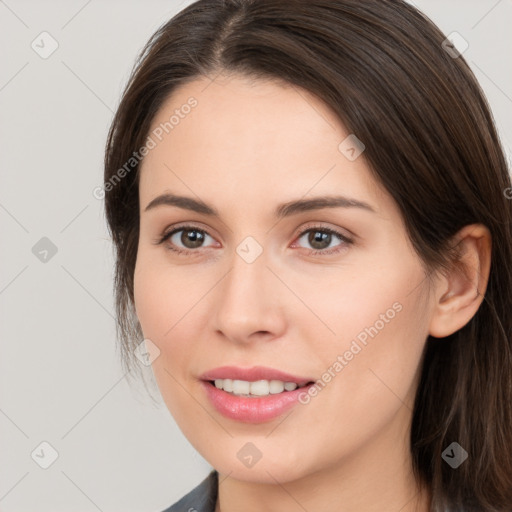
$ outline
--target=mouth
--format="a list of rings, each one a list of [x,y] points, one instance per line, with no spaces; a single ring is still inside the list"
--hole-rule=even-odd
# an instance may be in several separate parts
[[[259,424],[271,421],[281,416],[292,408],[300,403],[304,404],[303,397],[307,395],[310,388],[314,385],[314,381],[305,382],[300,384],[280,381],[246,381],[227,379],[201,380],[206,396],[215,410],[228,419],[243,423]]]
[[[259,398],[291,392],[308,386],[314,383],[314,381],[301,382],[299,383],[288,381],[274,380],[267,380],[263,379],[255,381],[248,381],[237,379],[216,379],[204,381],[211,386],[237,397],[252,398]]]
[[[317,381],[313,378],[295,375],[274,368],[262,366],[247,367],[229,366],[223,366],[208,371],[199,376],[202,385],[207,397],[214,409],[225,417],[241,422],[250,423],[261,423],[277,418],[299,403],[304,403],[302,397],[308,393],[310,387]]]
[[[274,368],[262,366],[256,366],[248,368],[233,366],[222,366],[206,372],[198,377],[202,380],[212,382],[216,385],[221,385],[222,389],[232,392],[231,383],[236,383],[240,390],[235,390],[236,393],[247,394],[251,393],[252,386],[254,385],[254,392],[251,394],[257,394],[266,387],[262,382],[268,380],[271,394],[275,388],[279,392],[284,391],[279,387],[282,382],[285,389],[291,388],[294,383],[298,388],[316,380],[314,378],[295,375]],[[248,382],[250,388],[244,391],[247,387]]]

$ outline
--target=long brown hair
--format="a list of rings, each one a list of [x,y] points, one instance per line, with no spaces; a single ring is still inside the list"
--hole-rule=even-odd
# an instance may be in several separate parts
[[[153,35],[139,56],[111,126],[105,154],[105,199],[106,215],[116,254],[115,290],[118,335],[124,367],[136,373],[139,366],[132,353],[143,337],[133,308],[133,279],[139,232],[138,159],[132,155],[145,144],[151,122],[164,101],[175,88],[204,75],[213,78],[222,70],[256,78],[283,80],[310,91],[332,108],[347,129],[365,143],[364,157],[378,182],[391,194],[400,209],[412,244],[428,270],[447,268],[453,257],[449,240],[465,225],[482,222],[490,230],[493,242],[491,271],[483,302],[472,320],[457,332],[443,339],[427,338],[413,415],[410,443],[415,476],[432,491],[431,511],[452,510],[499,512],[512,511],[512,201],[506,197],[512,188],[505,159],[486,98],[463,57],[446,50],[445,35],[425,16],[403,0],[200,0],[183,9]],[[455,470],[442,460],[442,451],[455,441],[469,453],[469,459]]]

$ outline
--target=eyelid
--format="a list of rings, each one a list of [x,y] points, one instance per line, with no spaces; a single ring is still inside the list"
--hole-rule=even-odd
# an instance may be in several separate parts
[[[173,224],[164,229],[161,235],[159,235],[155,243],[160,242],[161,238],[167,237],[174,233],[178,231],[185,230],[194,230],[206,233],[206,234],[215,239],[218,238],[216,234],[214,235],[210,232],[213,230],[209,227],[203,227],[200,222],[193,221],[187,222],[186,221],[181,223]]]
[[[316,229],[320,231],[324,230],[338,235],[347,240],[353,241],[358,238],[356,234],[346,228],[342,228],[337,226],[333,227],[326,225],[321,221],[316,222],[308,222],[300,227],[296,233],[295,238],[303,236],[305,232]]]

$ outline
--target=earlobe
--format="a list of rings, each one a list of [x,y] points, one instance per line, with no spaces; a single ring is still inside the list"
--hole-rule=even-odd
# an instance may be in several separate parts
[[[449,271],[444,273],[436,290],[429,330],[429,335],[440,338],[449,336],[467,324],[476,313],[483,300],[488,282],[491,263],[491,254],[492,242],[489,230],[482,223],[465,226],[453,237],[459,253],[458,259],[453,263]]]

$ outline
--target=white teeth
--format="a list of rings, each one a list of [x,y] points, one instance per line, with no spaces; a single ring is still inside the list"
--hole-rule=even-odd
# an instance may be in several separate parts
[[[281,381],[276,380],[272,380],[269,384],[269,393],[272,394],[277,394],[283,392],[285,388],[285,384]]]
[[[249,394],[250,392],[250,383],[246,381],[237,380],[233,380],[232,392],[237,395],[244,394]]]
[[[215,379],[214,383],[216,388],[224,390],[238,396],[266,396],[270,394],[277,394],[285,391],[292,391],[299,387],[304,387],[292,382],[285,382],[277,380],[261,380],[253,382],[229,379]]]
[[[233,381],[230,379],[225,379],[223,384],[223,388],[225,391],[232,392],[233,390]]]

